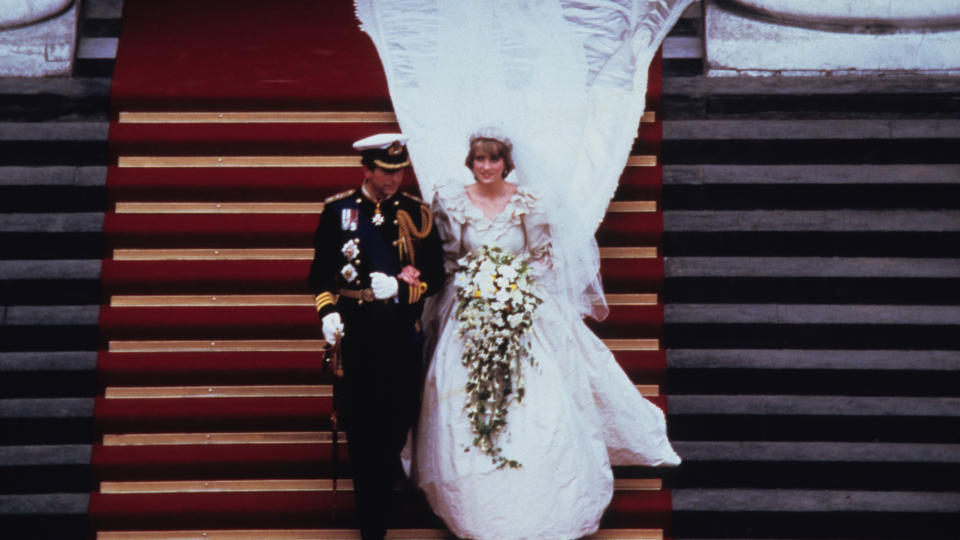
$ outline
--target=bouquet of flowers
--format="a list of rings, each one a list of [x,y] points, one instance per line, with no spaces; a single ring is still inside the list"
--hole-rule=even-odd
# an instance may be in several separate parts
[[[534,363],[527,337],[541,299],[533,291],[534,278],[529,266],[529,260],[496,247],[484,246],[458,260],[459,266],[455,275],[457,305],[458,335],[463,341],[462,364],[470,369],[466,385],[467,400],[465,405],[474,435],[473,445],[491,457],[498,468],[509,466],[515,468],[520,466],[519,462],[503,457],[496,443],[497,436],[507,421],[507,408],[514,398],[519,402],[525,396],[521,365],[528,360],[532,367]]]

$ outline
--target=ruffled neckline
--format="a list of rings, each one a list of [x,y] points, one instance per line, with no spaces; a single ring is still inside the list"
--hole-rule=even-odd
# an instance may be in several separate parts
[[[523,215],[531,212],[535,206],[537,197],[529,188],[517,184],[517,192],[513,194],[502,211],[491,218],[487,217],[480,208],[473,203],[470,199],[465,186],[458,186],[454,189],[441,190],[438,194],[441,198],[446,213],[454,220],[461,223],[471,222],[478,230],[485,230],[501,222],[519,223]]]

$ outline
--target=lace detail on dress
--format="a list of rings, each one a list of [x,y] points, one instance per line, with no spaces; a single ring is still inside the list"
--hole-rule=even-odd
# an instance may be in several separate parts
[[[492,218],[488,218],[470,199],[465,186],[457,185],[446,185],[439,190],[437,198],[444,213],[453,221],[461,225],[468,223],[478,231],[482,232],[494,226],[503,227],[521,224],[522,216],[533,212],[537,205],[539,199],[532,190],[524,186],[517,186],[517,192],[511,197],[506,206],[501,212]]]

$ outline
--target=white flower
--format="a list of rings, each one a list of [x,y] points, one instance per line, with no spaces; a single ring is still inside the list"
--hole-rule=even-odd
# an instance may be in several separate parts
[[[474,284],[480,289],[481,293],[484,298],[491,298],[494,294],[496,290],[493,278],[489,273],[482,273],[474,279]]]
[[[512,265],[505,265],[500,267],[500,275],[504,278],[511,281],[517,277],[518,273],[516,269]],[[513,259],[516,261],[517,259]]]
[[[469,285],[470,281],[468,275],[462,272],[457,272],[455,275],[454,283],[457,288],[463,288]]]
[[[355,267],[351,264],[346,264],[341,270],[341,274],[347,282],[351,282],[357,277],[358,273]]]
[[[480,274],[484,274],[493,276],[496,272],[496,265],[492,261],[488,260],[483,260],[478,270]]]
[[[357,244],[357,239],[350,239],[342,246],[341,251],[346,259],[351,260],[358,256],[360,254],[360,250]]]
[[[515,313],[507,317],[508,323],[512,328],[516,328],[522,323],[524,318],[523,314],[519,313]]]

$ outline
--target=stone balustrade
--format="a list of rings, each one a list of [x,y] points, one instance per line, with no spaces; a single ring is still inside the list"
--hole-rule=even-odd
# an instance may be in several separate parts
[[[78,3],[73,0],[0,0],[0,76],[27,77],[37,77],[69,74],[72,68],[76,42]]]
[[[705,5],[705,59],[709,76],[756,76],[789,75],[805,76],[916,73],[943,75],[960,75],[960,0],[930,0],[918,1],[896,0],[703,0]]]
[[[960,24],[960,3],[956,0],[934,0],[914,1],[892,0],[834,0],[817,2],[808,0],[732,0],[732,2],[752,11],[777,19],[810,24],[853,26],[885,26],[897,28],[930,28]]]
[[[23,26],[48,18],[65,10],[73,4],[74,0],[0,0],[0,29]]]

